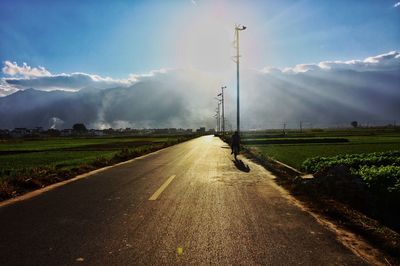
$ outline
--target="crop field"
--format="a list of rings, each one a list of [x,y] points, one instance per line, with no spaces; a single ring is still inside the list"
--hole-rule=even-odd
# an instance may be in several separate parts
[[[5,176],[11,173],[33,168],[40,168],[44,167],[60,169],[70,169],[84,164],[88,164],[100,158],[105,159],[110,159],[123,149],[133,150],[153,146],[159,146],[172,141],[177,141],[178,137],[172,136],[167,137],[108,137],[76,138],[58,138],[22,140],[24,139],[0,141],[0,179]]]
[[[307,132],[303,134],[289,132],[285,137],[271,134],[244,134],[242,143],[254,153],[281,161],[304,172],[313,174],[319,181],[314,179],[310,184],[320,184],[309,193],[316,193],[315,189],[335,197],[339,197],[352,206],[360,206],[351,194],[356,193],[366,201],[368,205],[363,203],[362,211],[368,215],[382,221],[386,224],[398,229],[400,193],[400,132],[392,130],[381,131],[365,130],[344,130],[340,131],[333,131],[313,133]],[[343,191],[349,191],[360,181],[364,186],[364,190],[354,190],[343,197]],[[342,183],[341,178],[345,178],[347,183]],[[339,191],[339,193],[329,194],[333,191]]]
[[[298,169],[302,169],[302,164],[306,159],[319,156],[323,157],[327,157],[339,155],[363,153],[382,152],[394,150],[400,150],[400,132],[392,130],[369,130],[371,129],[361,130],[341,130],[316,132],[294,133],[289,133],[284,137],[277,134],[270,133],[258,134],[245,134],[243,137],[243,144],[255,152],[262,154],[285,163]]]
[[[42,187],[106,166],[114,164],[131,159],[192,138],[196,135],[169,135],[165,136],[137,137],[138,136],[99,137],[82,137],[35,139],[14,139],[0,140],[0,201],[6,199],[11,198]]]
[[[307,131],[302,133],[289,131],[282,135],[282,131],[248,132],[242,135],[242,144],[261,159],[271,158],[280,161],[305,173],[313,174],[314,178],[300,180],[294,178],[288,187],[297,193],[304,193],[313,197],[318,197],[334,199],[354,208],[367,216],[377,220],[396,231],[400,230],[399,224],[400,218],[400,130],[390,129],[360,129]]]

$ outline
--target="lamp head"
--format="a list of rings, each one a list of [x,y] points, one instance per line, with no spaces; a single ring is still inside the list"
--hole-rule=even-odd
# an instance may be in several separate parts
[[[242,25],[239,25],[235,26],[236,31],[237,30],[240,30],[241,31],[246,29],[247,27]]]

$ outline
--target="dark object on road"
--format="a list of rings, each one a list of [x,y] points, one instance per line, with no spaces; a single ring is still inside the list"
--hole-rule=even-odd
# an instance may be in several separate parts
[[[232,160],[234,163],[237,169],[243,172],[247,172],[246,173],[250,172],[250,168],[247,164],[246,166],[242,160]]]
[[[235,155],[234,156],[235,160],[237,160],[237,155],[239,154],[240,150],[240,136],[238,132],[236,130],[235,132],[232,136],[231,145],[232,152],[230,153]]]

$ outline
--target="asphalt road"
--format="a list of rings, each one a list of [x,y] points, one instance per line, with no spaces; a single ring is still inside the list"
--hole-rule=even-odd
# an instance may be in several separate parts
[[[27,200],[0,207],[0,265],[66,265],[75,264],[108,265],[214,264],[223,265],[361,265],[365,263],[339,242],[334,234],[319,223],[309,214],[290,201],[274,182],[272,176],[261,167],[244,159],[250,169],[238,169],[233,162],[228,146],[219,139],[212,136],[205,136],[160,151],[150,155],[87,177],[46,192]]]

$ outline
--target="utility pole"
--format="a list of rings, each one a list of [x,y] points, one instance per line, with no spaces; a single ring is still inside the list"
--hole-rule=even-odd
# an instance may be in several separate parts
[[[237,111],[237,132],[240,133],[240,112],[239,93],[239,60],[240,56],[239,51],[239,32],[245,30],[246,28],[245,26],[237,25],[235,25],[235,42],[234,42],[236,50],[235,62],[237,67]]]
[[[218,119],[218,127],[217,125],[218,129],[218,133],[220,133],[221,129],[221,121],[220,117],[221,119],[220,112],[220,107],[221,103],[222,102],[218,101],[217,113]]]
[[[220,96],[221,96],[222,110],[222,133],[225,134],[225,123],[224,108],[224,90],[226,87],[227,86],[222,86],[221,89],[221,93],[217,95]]]
[[[216,124],[217,122],[216,127],[216,133],[218,133],[218,116],[216,113],[214,116],[216,119]]]
[[[217,100],[217,107],[216,111],[217,121],[217,132],[220,132],[221,130],[221,112],[220,114],[221,99],[220,99],[216,97],[213,98]]]

